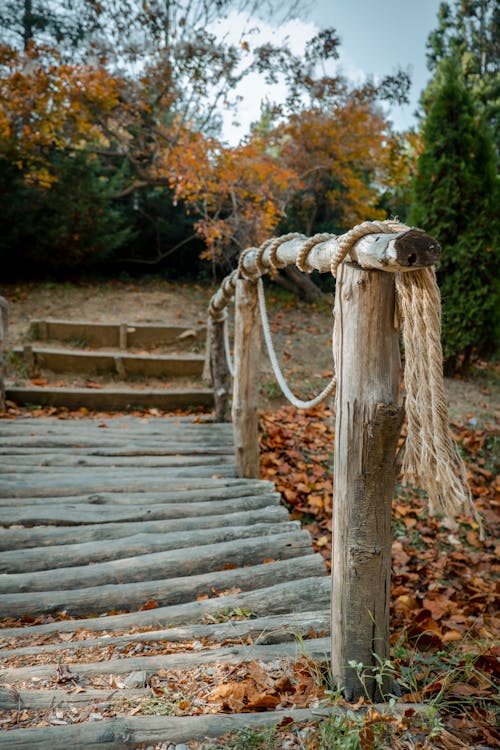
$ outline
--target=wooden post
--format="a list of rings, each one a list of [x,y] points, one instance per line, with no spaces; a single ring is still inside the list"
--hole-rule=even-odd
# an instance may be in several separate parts
[[[396,474],[395,457],[404,411],[399,402],[400,365],[398,332],[394,325],[395,292],[394,275],[383,271],[361,269],[358,265],[344,263],[339,269],[335,308],[335,335],[334,354],[337,377],[334,473],[332,586],[332,673],[348,700],[356,700],[362,696],[378,700],[387,698],[389,684],[378,685],[373,678],[373,670],[379,663],[375,656],[383,662],[389,655],[389,612],[391,557],[391,506]],[[364,667],[349,666],[350,661]]]
[[[126,350],[128,345],[128,324],[122,322],[119,327],[119,346],[120,350]]]
[[[226,358],[224,338],[224,332],[225,320],[217,321],[209,316],[208,323],[208,336],[210,355],[211,376],[214,391],[215,417],[215,422],[226,422],[230,421],[230,405],[231,383],[231,375],[227,363]]]
[[[7,336],[8,328],[8,302],[4,297],[0,297],[0,410],[5,410],[6,406],[5,399],[5,391],[4,368],[3,359],[4,343]]]
[[[258,433],[258,391],[260,360],[260,321],[257,282],[239,278],[236,283],[235,308],[235,365],[232,414],[233,418],[237,475],[244,477],[260,477],[260,463]]]
[[[36,358],[33,352],[33,348],[31,344],[26,344],[23,348],[23,356],[25,368],[27,373],[29,377],[33,377],[35,374],[36,362]]]

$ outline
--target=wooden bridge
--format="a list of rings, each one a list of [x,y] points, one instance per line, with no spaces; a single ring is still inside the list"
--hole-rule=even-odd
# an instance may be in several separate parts
[[[313,552],[310,537],[288,515],[270,482],[235,477],[232,426],[184,418],[119,418],[89,419],[24,418],[0,422],[0,611],[19,625],[0,631],[2,665],[0,670],[0,708],[10,730],[0,733],[1,748],[126,747],[163,741],[179,742],[258,722],[273,722],[272,714],[183,717],[126,715],[149,698],[168,693],[175,670],[225,663],[267,662],[300,653],[299,636],[310,653],[321,658],[330,648],[326,638],[308,639],[312,635],[325,635],[329,627],[329,583],[321,556]],[[40,728],[22,728],[34,718]],[[121,718],[106,718],[112,712]]]
[[[419,230],[379,222],[360,225],[344,236],[284,237],[249,250],[212,299],[209,319],[216,425],[200,419],[3,420],[0,454],[0,606],[13,623],[1,631],[3,664],[0,704],[12,729],[0,735],[0,748],[123,748],[220,734],[235,727],[280,721],[283,712],[193,716],[142,716],[148,695],[162,713],[171,711],[172,682],[179,680],[179,670],[196,667],[198,680],[204,683],[221,665],[264,664],[305,652],[318,659],[329,655],[333,678],[348,700],[365,696],[386,699],[390,685],[374,680],[373,671],[389,654],[390,516],[396,469],[396,451],[403,415],[400,399],[399,335],[395,315],[397,286],[403,337],[411,352],[407,359],[408,444],[430,444],[429,461],[412,469],[426,481],[444,467],[440,496],[454,496],[445,482],[463,471],[449,438],[440,371],[439,316],[426,317],[430,302],[438,312],[439,300],[431,267],[440,253],[436,242]],[[289,519],[270,483],[259,480],[258,403],[259,314],[263,318],[261,274],[294,262],[302,270],[333,271],[346,257],[338,283],[335,306],[336,333],[334,350],[337,371],[334,529],[332,595],[321,556],[313,553],[310,536]],[[236,294],[234,386],[225,332],[225,306]],[[415,347],[414,328],[426,334],[430,343],[425,358]],[[311,716],[309,709],[287,711],[293,718]],[[433,367],[432,385],[426,382],[429,361]],[[39,727],[22,729],[35,715]],[[227,424],[231,391],[233,426]],[[435,405],[434,422],[425,413]],[[362,678],[354,665],[363,664]]]

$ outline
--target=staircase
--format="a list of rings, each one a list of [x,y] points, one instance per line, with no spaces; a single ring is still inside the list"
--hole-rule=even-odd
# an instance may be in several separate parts
[[[22,405],[56,406],[102,410],[119,410],[155,408],[166,410],[184,409],[192,407],[213,407],[213,391],[205,387],[201,380],[204,362],[205,328],[145,323],[100,323],[72,320],[32,320],[30,327],[30,343],[11,350],[11,360],[17,373],[7,384],[6,396],[9,401]]]
[[[257,665],[268,681],[266,669],[285,679],[294,660],[304,655],[322,661],[329,650],[329,581],[321,555],[314,552],[309,534],[290,518],[271,482],[235,477],[232,425],[210,423],[205,417],[122,417],[71,419],[21,417],[0,422],[0,610],[4,619],[0,631],[0,692],[0,750],[121,750],[134,747],[169,747],[242,728],[278,724],[286,717],[311,720],[314,707],[261,711],[265,704],[228,714],[211,703],[210,692]]]

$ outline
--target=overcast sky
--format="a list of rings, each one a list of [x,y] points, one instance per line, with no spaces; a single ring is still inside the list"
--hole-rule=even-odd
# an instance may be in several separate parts
[[[390,108],[389,115],[397,129],[404,129],[416,123],[414,115],[420,94],[429,78],[429,73],[426,67],[426,40],[429,33],[436,26],[438,9],[441,0],[312,0],[303,16],[287,24],[285,29],[277,30],[260,21],[261,41],[279,41],[286,35],[294,51],[301,52],[306,41],[320,29],[333,26],[340,38],[340,65],[343,72],[356,80],[367,74],[382,77],[393,72],[400,66],[410,71],[412,79],[411,102],[408,106]],[[279,87],[271,91],[257,77],[246,81],[244,89],[239,92],[243,97],[239,120],[241,125],[235,128],[228,119],[223,130],[225,136],[233,145],[248,132],[248,126],[259,117],[261,99],[268,93],[270,99],[279,99]],[[223,30],[236,40],[243,24],[236,16],[228,18]]]

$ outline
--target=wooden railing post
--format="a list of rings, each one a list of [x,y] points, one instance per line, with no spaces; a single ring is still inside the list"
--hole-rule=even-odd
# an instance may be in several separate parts
[[[238,279],[236,283],[235,306],[235,333],[233,403],[232,412],[234,431],[236,467],[238,476],[247,477],[260,477],[260,463],[258,433],[258,391],[260,360],[260,320],[258,300],[257,282],[245,279]]]
[[[332,671],[347,700],[355,700],[362,696],[380,700],[387,696],[389,684],[378,686],[373,677],[373,669],[382,661],[389,657],[389,610],[391,559],[391,506],[396,474],[396,448],[403,418],[403,408],[398,404],[400,376],[399,339],[395,324],[395,291],[394,274],[375,270],[364,270],[352,264],[343,264],[339,271],[336,290],[334,352],[337,377],[334,476],[332,584]],[[349,666],[350,661],[364,667]]]
[[[230,415],[231,376],[226,358],[224,336],[224,332],[225,320],[215,320],[209,315],[208,322],[208,329],[210,357],[210,365],[211,375],[214,393],[215,413],[215,422],[229,422]]]
[[[7,336],[8,328],[8,302],[4,297],[0,297],[0,409],[4,410],[6,405],[5,402],[5,390],[4,367],[3,359],[4,347],[4,343]]]

